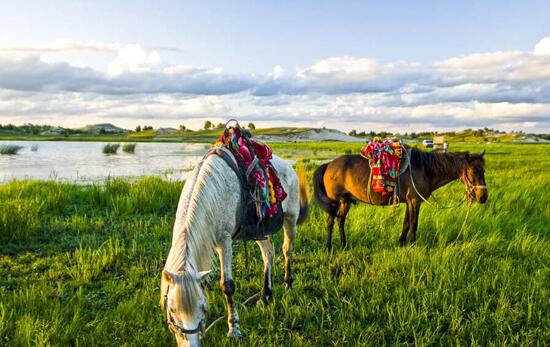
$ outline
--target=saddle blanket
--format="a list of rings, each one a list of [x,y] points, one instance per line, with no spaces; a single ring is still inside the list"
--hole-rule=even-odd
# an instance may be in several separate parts
[[[257,217],[260,223],[265,219],[271,218],[278,215],[280,203],[286,199],[287,194],[284,190],[273,166],[270,161],[272,158],[272,151],[268,145],[256,141],[251,137],[249,132],[239,127],[231,127],[226,129],[218,139],[214,146],[217,147],[224,147],[232,153],[241,169],[246,173],[245,178],[248,182],[250,188],[251,197],[255,204]]]
[[[403,154],[403,148],[399,140],[393,141],[388,139],[382,140],[376,136],[374,139],[368,142],[368,144],[361,149],[361,155],[369,160],[372,178],[372,188],[374,192],[380,193],[385,196],[395,191],[398,180],[398,176],[400,172],[400,165]]]

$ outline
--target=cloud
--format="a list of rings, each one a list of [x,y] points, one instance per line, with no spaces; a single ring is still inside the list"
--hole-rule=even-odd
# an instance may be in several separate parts
[[[181,117],[195,118],[212,116],[223,118],[225,114],[231,113],[253,121],[266,120],[301,124],[305,121],[320,124],[328,120],[335,126],[347,128],[362,124],[366,127],[470,127],[499,124],[550,130],[546,124],[550,119],[550,37],[542,39],[531,52],[511,51],[477,53],[445,59],[428,64],[402,61],[387,63],[368,58],[345,56],[322,59],[309,66],[291,69],[277,65],[265,74],[246,74],[225,71],[219,67],[193,66],[185,64],[168,64],[163,61],[160,49],[147,49],[137,44],[61,41],[41,47],[0,48],[0,89],[3,99],[0,103],[0,117],[38,117],[42,115],[73,115],[125,119],[175,119]],[[45,59],[43,52],[96,52],[111,54],[112,58],[103,69],[75,65],[74,61]]]
[[[151,72],[155,68],[160,66],[161,60],[159,53],[155,51],[148,52],[139,45],[135,44],[130,44],[119,48],[117,56],[114,60],[109,63],[107,70],[109,75],[119,75],[125,73],[130,73]]]
[[[550,54],[550,37],[545,37],[538,42],[534,49],[533,53],[536,55],[546,55]]]
[[[113,75],[89,68],[73,66],[65,62],[45,62],[35,55],[10,59],[0,58],[0,88],[24,91],[36,91],[57,93],[62,92],[88,92],[108,95],[123,94],[170,94],[177,93],[197,95],[216,95],[236,93],[250,88],[254,83],[252,78],[244,75],[228,74],[220,73],[215,69],[191,68],[183,71],[153,71],[152,67],[157,63],[156,55],[134,56],[130,53],[122,58],[118,57],[111,66]]]
[[[133,44],[109,43],[98,41],[84,41],[70,40],[64,39],[66,40],[57,40],[45,45],[39,46],[0,46],[0,53],[20,54],[23,53],[31,54],[52,53],[79,53],[86,52],[90,53],[111,52],[116,52],[125,47],[130,46],[136,46]],[[180,48],[170,47],[157,47],[153,49],[157,51],[176,52],[181,52]]]

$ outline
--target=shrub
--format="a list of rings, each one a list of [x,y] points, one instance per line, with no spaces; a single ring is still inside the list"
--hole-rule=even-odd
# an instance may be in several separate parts
[[[127,153],[134,153],[137,144],[135,143],[125,143],[122,148],[123,151]]]
[[[121,144],[111,144],[109,143],[103,146],[102,152],[105,154],[116,154],[120,145]]]
[[[2,145],[4,146],[0,146],[0,154],[5,155],[14,155],[18,153],[23,147],[22,146],[14,145]]]

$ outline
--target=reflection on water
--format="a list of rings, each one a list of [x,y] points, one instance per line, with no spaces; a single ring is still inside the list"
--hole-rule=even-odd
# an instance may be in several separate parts
[[[124,153],[121,146],[117,154],[107,155],[102,153],[102,148],[107,143],[99,142],[72,142],[0,141],[0,146],[9,144],[23,146],[18,155],[0,155],[0,183],[13,179],[33,178],[38,179],[53,179],[65,181],[84,182],[100,181],[108,177],[136,177],[148,175],[162,176],[174,180],[184,179],[193,167],[199,162],[210,146],[209,144],[182,143],[138,143],[133,154]],[[34,144],[39,148],[32,148]]]

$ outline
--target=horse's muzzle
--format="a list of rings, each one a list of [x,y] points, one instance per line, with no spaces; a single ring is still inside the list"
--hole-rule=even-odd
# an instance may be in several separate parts
[[[476,188],[475,191],[476,199],[478,203],[483,204],[487,201],[488,197],[488,193],[486,188]]]

